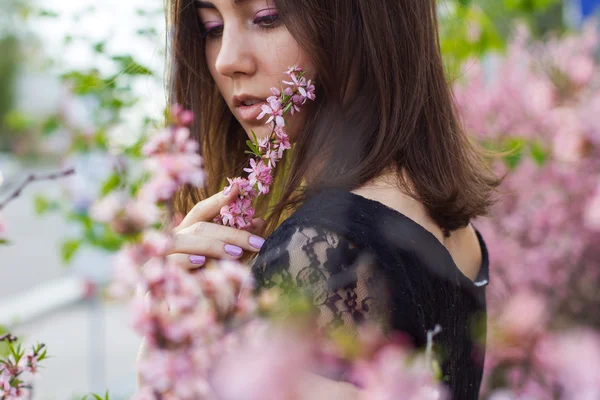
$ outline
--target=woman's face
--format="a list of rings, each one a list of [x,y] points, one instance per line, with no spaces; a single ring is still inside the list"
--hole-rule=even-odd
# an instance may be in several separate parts
[[[314,78],[313,69],[306,55],[281,21],[277,10],[270,0],[204,0],[195,2],[206,40],[205,55],[210,72],[230,110],[250,137],[253,130],[259,138],[267,136],[271,133],[271,127],[265,124],[267,117],[257,120],[267,97],[271,96],[270,87],[280,87],[280,81],[289,77],[283,72],[296,63],[307,72],[307,78]],[[286,117],[290,123],[288,133],[292,141],[300,129],[306,116],[305,111],[296,114],[291,118],[289,112]]]

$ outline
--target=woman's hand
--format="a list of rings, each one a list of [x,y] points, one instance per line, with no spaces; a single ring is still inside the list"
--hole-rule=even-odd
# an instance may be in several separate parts
[[[252,233],[259,230],[265,222],[261,219],[254,219],[249,231],[241,230],[217,224],[212,222],[219,213],[222,207],[234,201],[238,194],[239,189],[237,185],[233,185],[228,193],[221,192],[196,204],[173,231],[174,245],[167,257],[176,265],[189,270],[194,270],[204,265],[211,260],[237,260],[243,255],[244,251],[258,253],[264,242],[264,239]]]

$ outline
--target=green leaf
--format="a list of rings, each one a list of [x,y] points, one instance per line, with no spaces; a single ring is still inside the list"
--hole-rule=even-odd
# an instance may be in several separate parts
[[[136,31],[136,34],[140,36],[153,37],[158,35],[158,33],[156,29],[154,28],[148,28],[144,29],[140,29]]]
[[[47,350],[45,350],[39,355],[38,360],[39,361],[41,361],[49,357],[47,355]]]
[[[291,101],[284,109],[283,113],[285,114],[286,113],[289,111],[293,104]]]
[[[530,149],[531,155],[534,160],[537,164],[539,166],[541,166],[545,164],[548,158],[548,152],[543,148],[541,143],[537,142],[535,142],[531,144]]]
[[[153,73],[150,69],[145,66],[140,64],[130,55],[125,55],[123,56],[113,56],[111,60],[118,62],[123,70],[122,73],[129,75],[153,75]]]
[[[99,54],[104,53],[104,52],[106,41],[102,41],[97,43],[93,46],[94,51]]]
[[[59,122],[58,116],[54,115],[44,121],[42,125],[42,132],[45,136],[59,129],[60,125],[60,120]]]
[[[48,10],[40,10],[38,14],[38,16],[43,17],[55,18],[59,16],[59,14],[54,11]]]
[[[38,216],[40,216],[47,212],[50,207],[49,206],[49,201],[44,197],[40,195],[36,195],[34,199],[34,203],[35,213]]]
[[[7,245],[11,243],[9,240],[2,238],[0,238],[0,245]]]
[[[121,185],[122,181],[120,174],[116,173],[112,173],[109,177],[104,183],[101,188],[100,192],[102,197],[106,196],[108,194],[113,191]]]
[[[260,154],[259,151],[258,147],[251,141],[249,140],[247,140],[246,143],[251,150],[252,150],[253,154]]]
[[[507,151],[511,151],[511,153],[505,156],[504,159],[505,162],[509,168],[509,169],[513,169],[517,167],[521,160],[523,156],[523,149],[525,145],[525,140],[518,138],[511,138],[506,141],[505,145]]]
[[[7,112],[4,116],[4,124],[10,129],[15,131],[22,132],[29,130],[33,127],[35,122],[31,117],[24,113],[18,110],[12,110]]]
[[[79,249],[81,245],[81,239],[74,239],[68,240],[63,242],[61,246],[61,257],[64,264],[70,264],[74,256]]]
[[[61,79],[65,82],[71,82],[73,89],[73,93],[79,96],[86,95],[92,93],[98,93],[108,88],[111,88],[111,83],[104,80],[101,76],[98,70],[94,69],[88,72],[72,71],[61,75]]]
[[[41,216],[51,211],[55,211],[60,209],[60,203],[56,201],[49,200],[41,195],[36,195],[34,198],[34,209],[37,216]]]

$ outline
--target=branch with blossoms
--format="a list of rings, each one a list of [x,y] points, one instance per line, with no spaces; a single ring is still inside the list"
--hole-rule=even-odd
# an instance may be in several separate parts
[[[28,350],[23,349],[20,343],[15,346],[18,338],[10,334],[6,334],[0,337],[0,342],[6,342],[9,353],[7,357],[0,360],[0,400],[16,400],[25,398],[32,395],[33,391],[32,379],[37,374],[40,362],[47,358],[47,352],[44,344],[38,344],[32,347]]]
[[[4,200],[0,202],[0,212],[12,201],[18,198],[21,194],[25,187],[34,182],[49,180],[56,180],[74,174],[75,170],[73,168],[69,168],[55,173],[43,174],[30,174],[8,197]],[[2,238],[5,232],[5,226],[1,219],[1,213],[0,215],[0,244],[5,244],[7,243],[6,239]],[[0,172],[0,185],[3,185],[4,179],[1,170]]]
[[[237,199],[220,210],[220,214],[214,221],[218,223],[240,229],[247,229],[250,225],[255,213],[251,202],[262,194],[268,194],[274,179],[274,169],[283,156],[284,151],[292,148],[285,130],[286,124],[284,117],[288,112],[292,115],[299,112],[307,100],[316,100],[315,87],[312,81],[304,77],[305,73],[301,68],[295,65],[289,68],[287,72],[291,80],[282,82],[281,89],[271,88],[272,97],[267,98],[267,104],[262,106],[262,111],[257,119],[260,120],[268,116],[266,124],[272,125],[272,131],[269,137],[258,138],[252,130],[253,140],[248,140],[247,144],[250,150],[245,152],[255,157],[250,159],[250,167],[243,170],[249,174],[247,178],[237,177],[227,179],[230,185],[225,188],[225,192],[235,185],[239,186],[239,195]]]
[[[14,400],[23,399],[27,396],[31,396],[33,389],[32,379],[38,373],[38,363],[44,360],[47,356],[46,349],[44,344],[38,344],[34,346],[29,350],[25,350],[18,342],[18,338],[10,333],[7,333],[0,336],[0,343],[6,343],[8,350],[8,356],[0,358],[0,400]],[[76,170],[69,168],[55,173],[41,174],[31,174],[4,200],[0,204],[0,210],[4,209],[8,204],[18,198],[26,187],[31,183],[48,180],[56,180],[73,174]],[[0,235],[3,235],[5,230],[3,223],[0,220]],[[4,238],[0,238],[0,244],[8,243]],[[0,171],[0,185],[3,184],[3,176]]]

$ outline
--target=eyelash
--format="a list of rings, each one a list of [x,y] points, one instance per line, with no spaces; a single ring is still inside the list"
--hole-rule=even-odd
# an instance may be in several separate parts
[[[253,24],[258,26],[261,29],[267,30],[277,28],[279,25],[280,19],[279,14],[271,14],[254,19]],[[216,39],[222,35],[223,25],[220,25],[204,31],[202,34],[203,39]],[[259,25],[262,23],[267,23],[264,25]]]

